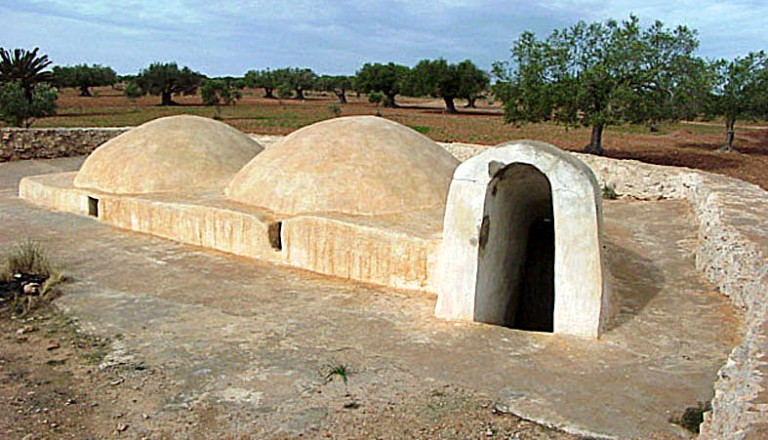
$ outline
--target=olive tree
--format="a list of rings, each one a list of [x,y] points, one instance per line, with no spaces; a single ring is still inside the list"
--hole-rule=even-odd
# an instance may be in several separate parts
[[[339,104],[347,104],[346,92],[353,88],[353,77],[341,75],[335,76],[323,75],[318,78],[316,85],[317,89],[322,91],[333,92],[339,100]]]
[[[53,79],[55,84],[60,87],[70,87],[78,89],[81,97],[91,97],[90,87],[106,86],[111,86],[115,84],[118,78],[116,73],[111,67],[95,64],[91,66],[84,64],[70,66],[54,66],[52,70]]]
[[[263,98],[276,99],[274,92],[275,89],[280,88],[279,79],[277,74],[269,69],[265,69],[263,70],[249,70],[244,76],[245,85],[250,88],[263,88],[265,93]]]
[[[306,99],[304,93],[307,90],[314,89],[317,76],[315,72],[308,68],[289,68],[276,69],[273,73],[280,97],[290,97],[291,92],[295,92],[294,98],[301,100]]]
[[[409,72],[404,87],[408,94],[419,96],[428,95],[442,98],[445,104],[447,113],[457,113],[454,100],[458,98],[467,99],[473,106],[475,98],[488,86],[488,76],[468,59],[457,64],[448,63],[444,58],[434,60],[423,59]]]
[[[155,96],[161,96],[161,105],[176,105],[172,98],[175,95],[194,95],[199,87],[204,76],[197,72],[193,71],[187,67],[179,68],[175,62],[170,63],[154,63],[141,71],[132,82],[134,86],[126,88],[126,95],[130,97],[136,97],[137,94],[142,95],[149,94]]]
[[[571,27],[553,31],[546,39],[540,40],[531,32],[524,32],[512,47],[512,63],[495,63],[494,72],[499,81],[494,90],[496,94],[504,103],[506,120],[510,122],[553,120],[570,125],[581,125],[593,128],[590,140],[584,151],[603,154],[602,137],[604,128],[608,125],[635,121],[639,119],[664,117],[664,107],[659,97],[672,94],[675,88],[686,83],[686,66],[695,63],[694,51],[699,47],[696,32],[684,26],[668,29],[658,20],[644,30],[640,25],[638,18],[631,16],[627,21],[610,20],[588,24],[582,21]]]
[[[737,57],[731,61],[719,60],[713,63],[712,67],[715,79],[713,88],[711,108],[713,114],[723,116],[725,120],[726,131],[725,142],[721,150],[729,152],[733,150],[733,143],[735,135],[735,125],[737,118],[768,117],[768,58],[764,51],[759,52],[751,52],[743,57]]]
[[[400,93],[410,69],[405,66],[395,64],[391,62],[387,64],[373,63],[365,63],[356,74],[356,89],[361,92],[366,93],[378,92],[383,94],[385,98],[383,101],[385,107],[397,107],[395,100],[396,95]]]

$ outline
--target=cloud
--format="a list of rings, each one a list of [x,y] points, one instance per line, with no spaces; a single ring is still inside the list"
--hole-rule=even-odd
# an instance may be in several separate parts
[[[119,2],[100,0],[7,0],[0,3],[4,24],[0,31],[0,40],[6,46],[29,47],[39,46],[57,63],[96,62],[112,66],[122,73],[134,72],[154,61],[173,60],[210,75],[239,74],[253,68],[292,66],[308,66],[321,73],[352,73],[366,61],[390,61],[411,65],[424,58],[443,57],[453,61],[469,58],[485,69],[494,61],[508,58],[510,46],[524,29],[543,35],[581,19],[588,21],[626,17],[633,12],[645,22],[659,18],[668,25],[686,24],[699,29],[702,43],[700,53],[710,57],[730,57],[768,46],[762,22],[768,14],[768,4],[740,0],[732,3],[705,0],[672,2],[652,0],[647,2],[574,0],[504,2],[493,0],[439,0],[424,2],[404,0],[255,0],[234,2],[221,0],[123,0]]]

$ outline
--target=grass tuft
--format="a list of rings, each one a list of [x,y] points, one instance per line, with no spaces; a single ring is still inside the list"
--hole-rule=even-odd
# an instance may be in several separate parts
[[[349,369],[347,365],[343,364],[333,364],[328,366],[328,371],[324,378],[328,382],[332,381],[335,376],[340,377],[343,381],[345,385],[348,383]]]
[[[408,127],[422,134],[426,134],[430,132],[431,128],[427,126],[415,125],[413,125]]]
[[[605,199],[613,200],[617,199],[619,195],[618,194],[615,190],[613,185],[605,184],[604,184],[602,188],[602,198]]]
[[[6,263],[4,273],[6,279],[20,274],[36,276],[47,279],[56,272],[51,263],[47,251],[38,243],[30,239],[27,239],[13,246],[11,253],[6,258]]]
[[[58,293],[56,286],[64,281],[64,277],[52,262],[46,249],[38,242],[28,239],[13,246],[10,253],[6,256],[5,263],[0,269],[0,306],[7,306],[11,313],[21,317],[25,316],[31,311],[51,301]]]

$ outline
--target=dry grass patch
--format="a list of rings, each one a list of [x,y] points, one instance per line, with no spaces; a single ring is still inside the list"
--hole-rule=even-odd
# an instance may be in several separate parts
[[[23,316],[49,302],[58,295],[57,285],[64,281],[64,277],[61,272],[52,261],[47,250],[39,243],[29,238],[14,245],[6,256],[4,264],[0,270],[0,308],[6,308],[12,315]]]

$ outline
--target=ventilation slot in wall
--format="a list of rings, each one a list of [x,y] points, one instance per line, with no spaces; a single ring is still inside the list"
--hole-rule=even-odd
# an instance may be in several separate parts
[[[88,215],[94,217],[98,218],[99,216],[99,200],[96,198],[88,196]]]
[[[278,251],[282,250],[282,241],[281,236],[282,222],[275,222],[269,224],[268,229],[268,236],[271,247],[275,250]]]

